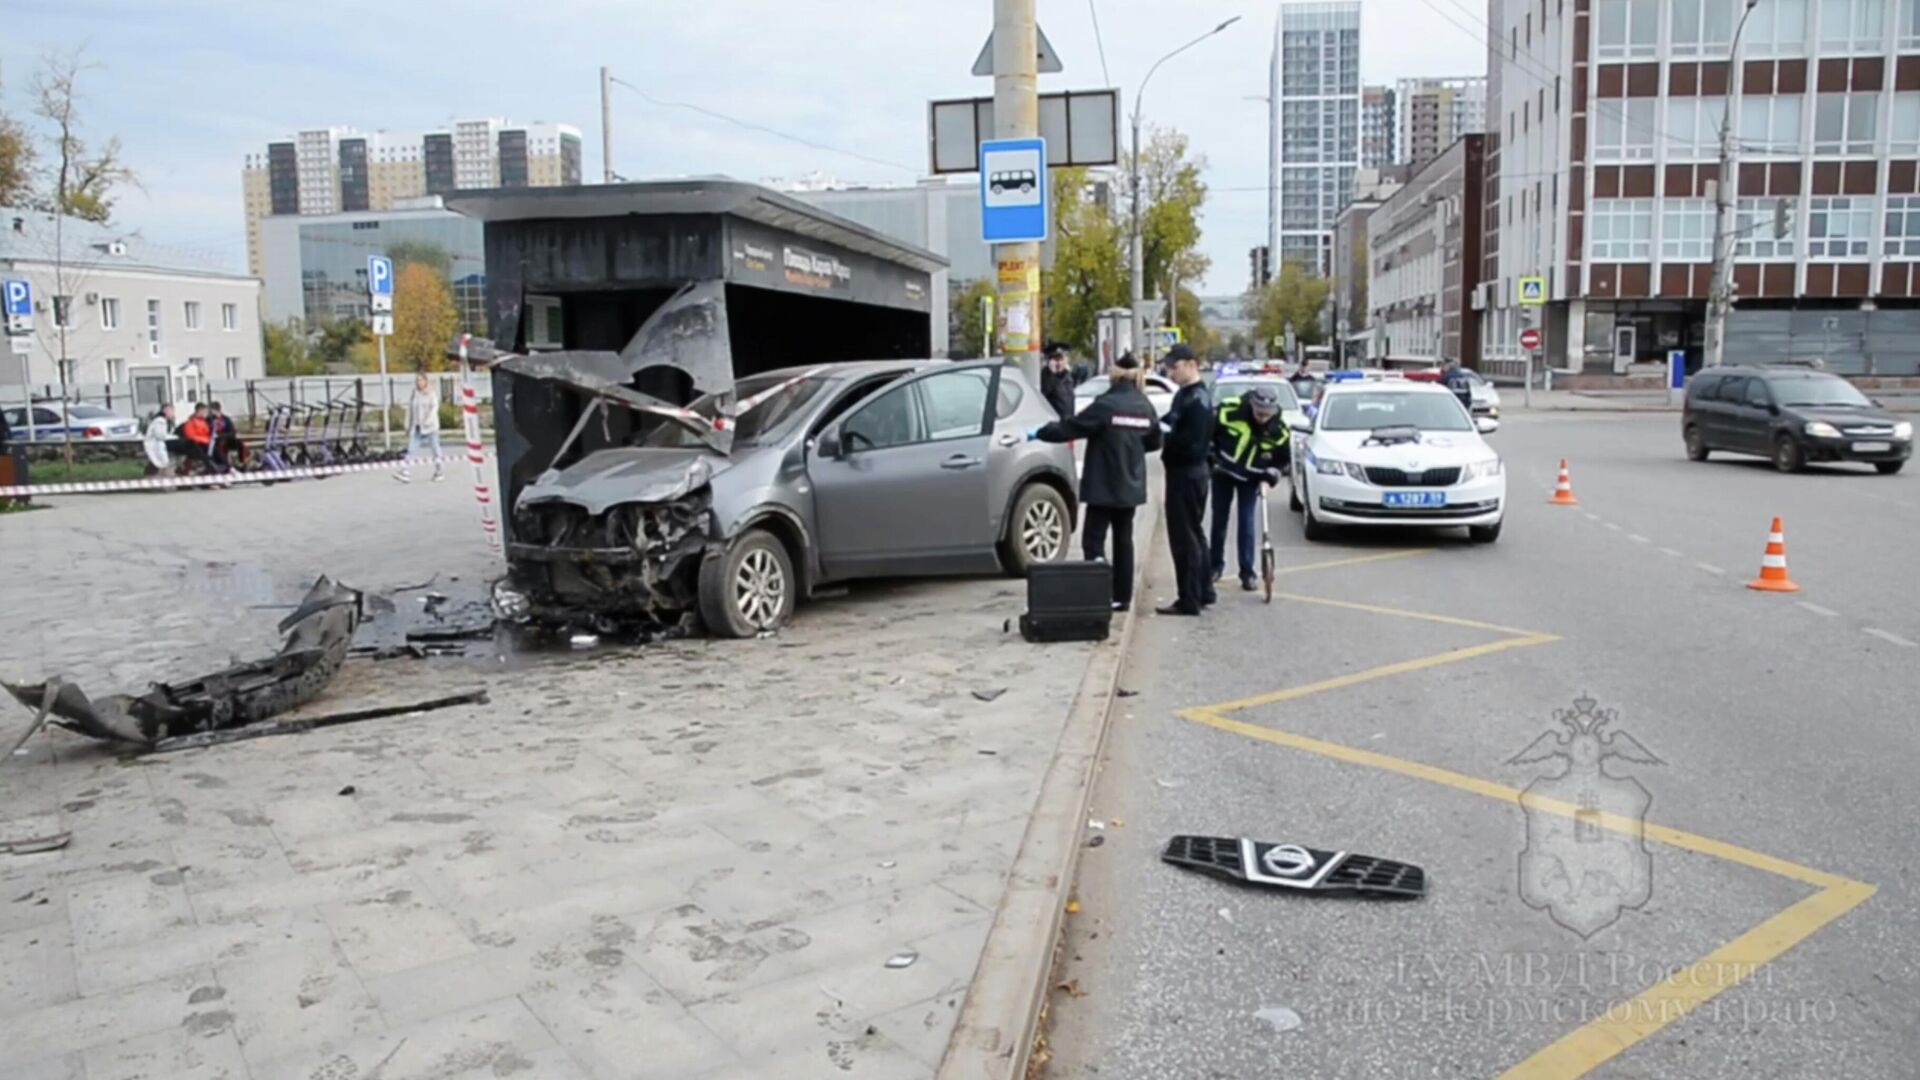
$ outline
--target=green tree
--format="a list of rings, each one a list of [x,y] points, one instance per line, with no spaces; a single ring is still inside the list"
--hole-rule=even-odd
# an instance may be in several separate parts
[[[1164,297],[1167,281],[1199,282],[1210,268],[1210,260],[1196,249],[1201,235],[1199,216],[1208,191],[1201,175],[1207,165],[1204,156],[1189,156],[1189,139],[1178,131],[1154,129],[1141,149],[1139,175],[1142,200],[1142,258],[1146,295]]]
[[[306,334],[295,319],[282,324],[269,322],[263,323],[263,338],[265,369],[268,376],[283,377],[317,374],[324,372],[324,365],[311,356]]]
[[[949,350],[951,355],[962,358],[976,358],[985,355],[988,334],[983,307],[984,299],[995,295],[994,283],[989,279],[981,278],[964,283],[964,287],[951,291],[949,305]]]
[[[1325,336],[1319,324],[1319,316],[1329,293],[1330,284],[1326,279],[1311,275],[1298,261],[1288,260],[1282,266],[1279,273],[1265,288],[1252,291],[1247,296],[1245,314],[1255,322],[1254,339],[1268,343],[1270,355],[1273,340],[1284,335],[1285,326],[1291,321],[1299,345],[1320,344]]]
[[[458,315],[447,280],[428,264],[411,262],[397,268],[393,296],[394,332],[389,342],[389,371],[439,371],[448,368],[448,348],[458,328]]]
[[[0,105],[0,207],[26,207],[32,204],[32,174],[35,157],[35,149],[27,130]]]
[[[386,254],[396,268],[409,263],[419,263],[429,266],[444,279],[451,280],[453,259],[451,253],[444,247],[427,241],[401,240],[390,244],[386,249]]]
[[[46,152],[50,182],[37,208],[102,224],[111,219],[116,187],[138,184],[136,175],[120,158],[121,145],[117,137],[111,137],[95,152],[81,135],[79,79],[81,74],[98,66],[84,62],[81,50],[64,53],[50,53],[43,58],[33,84],[35,114],[51,126],[50,144]]]
[[[342,367],[352,363],[354,347],[371,339],[369,327],[359,318],[348,317],[335,319],[318,324],[311,338],[311,352],[316,361],[326,367]]]
[[[1043,330],[1048,339],[1065,342],[1080,355],[1093,354],[1099,310],[1128,305],[1128,281],[1124,230],[1111,211],[1111,200],[1106,189],[1090,184],[1085,168],[1052,169],[1053,264],[1041,277],[1044,306]]]

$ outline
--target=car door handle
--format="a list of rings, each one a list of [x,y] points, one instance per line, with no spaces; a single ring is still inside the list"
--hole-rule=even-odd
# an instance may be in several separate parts
[[[1005,447],[1013,446],[1021,441],[1021,436],[1015,433],[1010,432],[999,435],[997,441],[1000,446]]]
[[[962,470],[978,466],[984,463],[982,459],[961,454],[957,454],[943,460],[941,468],[951,470]]]

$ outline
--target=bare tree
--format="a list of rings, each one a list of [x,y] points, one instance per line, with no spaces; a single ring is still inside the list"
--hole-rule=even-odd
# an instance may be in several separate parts
[[[114,188],[119,185],[139,186],[136,174],[122,161],[120,139],[110,136],[98,152],[91,152],[81,133],[79,80],[82,74],[100,67],[85,61],[82,50],[44,55],[33,82],[34,113],[52,126],[46,208],[56,214],[66,214],[102,224],[111,218]]]

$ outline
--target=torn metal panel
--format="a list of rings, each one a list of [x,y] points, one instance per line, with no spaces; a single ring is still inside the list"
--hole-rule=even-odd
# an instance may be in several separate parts
[[[584,393],[598,400],[617,404],[678,424],[721,453],[730,453],[732,438],[710,419],[690,410],[673,405],[625,385],[633,376],[619,355],[605,350],[547,352],[514,357],[497,365],[500,369],[522,377],[540,380]],[[556,453],[556,458],[578,437],[580,424]]]
[[[293,613],[279,624],[285,639],[281,651],[271,658],[238,665],[182,683],[157,683],[139,696],[116,694],[93,700],[78,687],[59,678],[36,684],[0,684],[27,708],[41,709],[50,687],[53,691],[51,711],[69,730],[107,741],[149,745],[161,738],[246,725],[291,710],[317,698],[340,670],[362,615],[360,592],[320,577]]]
[[[648,317],[619,355],[633,373],[649,367],[669,366],[690,376],[696,396],[729,392],[734,384],[734,368],[728,329],[724,282],[715,280],[690,283]]]
[[[699,449],[622,448],[597,451],[565,469],[549,471],[523,492],[517,507],[526,508],[552,501],[572,502],[595,516],[621,503],[654,503],[675,500],[710,482],[713,476],[730,468],[730,462]]]

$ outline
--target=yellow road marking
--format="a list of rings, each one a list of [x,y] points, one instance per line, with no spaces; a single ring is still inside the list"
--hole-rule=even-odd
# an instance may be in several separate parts
[[[1878,887],[1679,829],[1601,813],[1599,826],[1780,875],[1821,890],[1786,908],[1663,981],[1614,1006],[1600,1018],[1575,1029],[1502,1074],[1502,1080],[1573,1080],[1590,1072],[1744,979],[1874,895]],[[1432,782],[1502,802],[1521,805],[1521,789],[1438,767],[1229,718],[1226,714],[1508,650],[1559,641],[1558,636],[1443,615],[1284,593],[1278,595],[1293,601],[1511,634],[1515,636],[1394,663],[1280,691],[1179,711],[1182,718],[1244,736]],[[1572,818],[1581,808],[1559,800],[1531,797],[1526,805]],[[1426,549],[1295,567],[1294,572],[1425,553]]]
[[[1847,880],[1805,898],[1716,949],[1692,965],[1626,1001],[1609,1008],[1604,1016],[1571,1032],[1501,1074],[1502,1080],[1560,1080],[1584,1075],[1729,988],[1744,981],[1763,966],[1875,894],[1876,886]]]
[[[1276,576],[1367,563],[1404,558],[1432,553],[1436,549],[1427,548],[1423,549],[1406,549],[1287,567],[1281,567],[1276,570]]]

